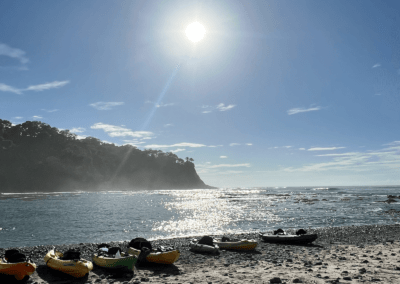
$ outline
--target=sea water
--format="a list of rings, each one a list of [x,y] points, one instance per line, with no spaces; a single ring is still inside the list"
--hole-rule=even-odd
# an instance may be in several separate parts
[[[131,240],[136,237],[151,239],[231,233],[252,232],[263,232],[279,228],[285,229],[294,228],[313,228],[333,226],[344,226],[374,224],[390,224],[399,223],[398,217],[383,213],[390,209],[400,210],[400,199],[395,203],[389,204],[381,202],[387,200],[387,195],[400,195],[400,187],[325,187],[317,188],[309,187],[265,188],[237,188],[170,190],[132,191],[72,192],[0,194],[0,248],[26,246]]]

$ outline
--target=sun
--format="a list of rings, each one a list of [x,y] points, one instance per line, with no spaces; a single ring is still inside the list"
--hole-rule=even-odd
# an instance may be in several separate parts
[[[204,38],[205,33],[205,29],[204,26],[197,22],[192,22],[194,23],[189,24],[185,31],[187,36],[192,42],[197,42]]]

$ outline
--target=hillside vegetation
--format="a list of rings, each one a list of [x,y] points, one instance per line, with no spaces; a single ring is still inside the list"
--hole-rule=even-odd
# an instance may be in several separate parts
[[[186,161],[171,152],[165,153],[161,151],[152,149],[140,150],[131,145],[117,146],[113,144],[105,143],[96,138],[90,137],[83,139],[76,139],[76,135],[66,130],[60,130],[45,123],[34,121],[27,121],[21,124],[13,125],[8,121],[0,119],[0,192],[58,191],[71,190],[130,189],[159,189],[182,188],[210,188],[197,175],[192,159],[186,158]]]

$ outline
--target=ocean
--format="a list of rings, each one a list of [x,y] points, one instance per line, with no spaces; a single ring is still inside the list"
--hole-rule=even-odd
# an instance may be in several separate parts
[[[0,193],[0,248],[27,246],[70,244],[92,242],[102,242],[130,240],[136,237],[143,237],[150,240],[155,239],[230,233],[255,232],[264,232],[279,228],[289,229],[378,224],[394,224],[399,223],[398,217],[383,213],[390,209],[400,210],[400,199],[391,204],[383,203],[387,199],[387,195],[400,195],[400,186],[360,187],[338,187],[236,188],[140,191],[64,192],[42,193]]]

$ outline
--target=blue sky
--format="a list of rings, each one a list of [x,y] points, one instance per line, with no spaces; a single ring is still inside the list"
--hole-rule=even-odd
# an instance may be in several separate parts
[[[109,143],[135,145],[140,149],[149,148],[175,152],[181,158],[190,157],[194,159],[197,172],[205,183],[216,186],[318,186],[341,185],[400,185],[400,1],[97,1],[0,1],[0,117],[16,124],[29,120],[38,120],[60,129],[69,129],[81,138],[91,136]],[[207,30],[204,38],[195,44],[185,34],[186,26],[197,21]]]

